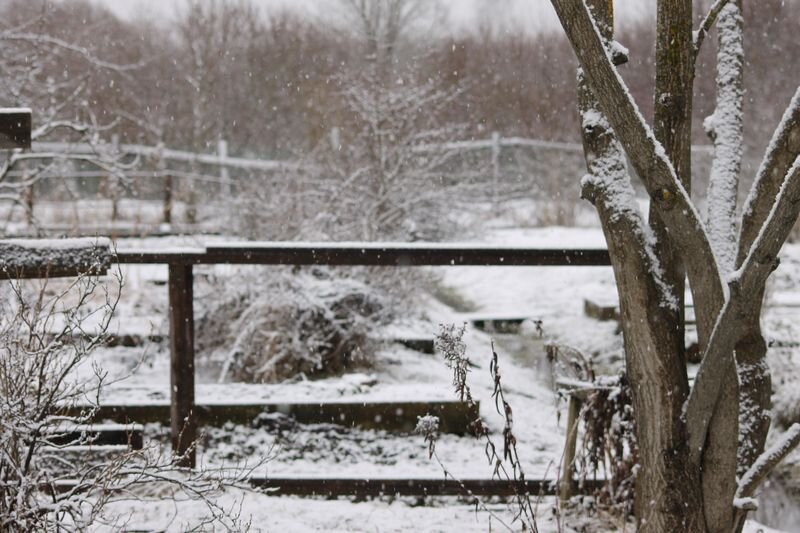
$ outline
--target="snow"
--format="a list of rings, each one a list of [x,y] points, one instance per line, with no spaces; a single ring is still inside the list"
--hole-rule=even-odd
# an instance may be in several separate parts
[[[62,267],[84,269],[109,265],[111,252],[110,241],[104,237],[94,239],[12,239],[0,240],[0,268],[8,269],[10,272],[32,268]]]
[[[32,114],[32,109],[27,107],[0,107],[0,114],[22,114],[24,113],[28,114]]]
[[[735,2],[729,2],[720,13],[717,24],[720,40],[717,62],[717,81],[718,93],[716,111],[704,121],[705,130],[712,135],[715,146],[715,155],[712,165],[707,196],[707,228],[709,240],[723,275],[735,268],[736,252],[736,225],[735,216],[743,146],[742,115],[743,92],[741,79],[744,57],[742,45],[742,21],[738,6]]]
[[[96,238],[80,238],[58,239],[6,239],[0,240],[0,246],[16,246],[28,250],[58,250],[62,251],[110,248],[112,242],[107,238],[101,236]]]

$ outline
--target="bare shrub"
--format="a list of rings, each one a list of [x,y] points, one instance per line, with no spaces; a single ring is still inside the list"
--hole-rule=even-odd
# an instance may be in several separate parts
[[[0,288],[0,531],[12,533],[34,531],[85,531],[96,526],[106,526],[113,530],[123,529],[132,518],[137,503],[168,498],[173,500],[194,499],[205,503],[207,514],[193,519],[187,527],[223,526],[228,530],[248,529],[248,523],[240,517],[235,506],[219,506],[216,497],[228,487],[249,488],[245,482],[252,469],[262,465],[267,459],[257,459],[250,465],[192,471],[178,467],[180,457],[174,457],[168,449],[153,441],[140,450],[94,445],[92,426],[99,403],[101,388],[108,383],[105,372],[90,360],[93,352],[108,340],[109,324],[116,309],[122,287],[122,277],[118,272],[110,281],[87,275],[65,280],[53,280],[4,282]],[[120,512],[115,503],[123,504],[124,512]]]
[[[392,309],[386,292],[362,277],[317,267],[306,270],[270,272],[268,276],[252,278],[236,287],[225,300],[211,304],[200,320],[198,330],[198,344],[202,352],[223,354],[223,367],[220,380],[230,378],[250,382],[274,382],[302,375],[308,377],[336,374],[369,363],[374,332],[392,316]]]

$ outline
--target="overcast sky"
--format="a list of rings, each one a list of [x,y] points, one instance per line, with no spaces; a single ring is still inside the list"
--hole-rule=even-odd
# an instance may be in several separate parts
[[[487,17],[493,18],[495,24],[507,24],[511,22],[536,32],[543,28],[553,28],[557,26],[556,18],[549,0],[441,0],[449,9],[453,29],[457,30],[477,26],[479,20],[483,20]],[[123,18],[157,15],[161,17],[172,17],[181,6],[189,0],[93,0],[109,7]],[[640,17],[651,11],[653,2],[641,0],[617,0],[616,5],[618,24],[623,24],[632,17]],[[258,5],[263,6],[264,12],[284,6],[304,10],[317,11],[330,0],[252,0]]]

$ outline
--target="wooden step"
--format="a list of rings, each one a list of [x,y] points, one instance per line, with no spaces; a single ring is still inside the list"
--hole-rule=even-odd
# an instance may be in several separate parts
[[[390,341],[402,345],[412,350],[427,354],[435,354],[435,339],[431,336],[420,336],[418,337],[406,336],[401,338],[394,338]]]
[[[587,317],[602,321],[620,320],[620,316],[618,304],[610,302],[601,302],[593,300],[586,298],[588,299],[584,299],[584,312]]]
[[[430,414],[440,418],[440,433],[469,434],[470,425],[478,416],[478,409],[472,408],[465,402],[442,400],[430,401],[374,402],[369,401],[302,403],[251,403],[199,404],[196,408],[199,425],[220,426],[228,422],[250,425],[260,414],[276,412],[292,417],[302,424],[335,424],[349,427],[404,432],[412,432],[416,426],[418,417]],[[116,422],[157,423],[170,424],[170,407],[168,403],[117,405],[105,403],[97,409],[96,420],[112,420]],[[87,406],[77,406],[71,414],[75,415]]]
[[[521,325],[526,321],[531,321],[541,327],[542,320],[526,315],[497,315],[474,313],[460,315],[459,318],[470,323],[475,328],[479,330],[491,333],[501,333],[515,334],[520,332]]]
[[[354,478],[310,478],[250,477],[250,483],[255,487],[269,490],[270,494],[281,495],[334,497],[338,496],[359,497],[402,496],[493,496],[506,497],[522,494],[550,496],[557,494],[557,481],[537,479],[520,482],[496,479],[489,479],[415,478],[374,478],[370,479]],[[588,492],[600,487],[600,482],[587,480],[587,484],[582,490]]]
[[[528,494],[532,496],[552,496],[557,494],[558,481],[554,479],[528,479],[523,482],[481,478],[460,479],[424,478],[300,478],[272,477],[268,478],[253,476],[248,481],[253,487],[268,490],[271,495],[322,497],[328,498],[343,497],[355,497],[360,498],[390,496],[452,496],[509,497],[519,494]],[[66,479],[42,488],[48,493],[53,489],[59,493],[67,492],[75,487],[78,481]],[[576,493],[589,494],[602,487],[602,480],[586,480]],[[113,491],[115,487],[111,486],[106,489]]]

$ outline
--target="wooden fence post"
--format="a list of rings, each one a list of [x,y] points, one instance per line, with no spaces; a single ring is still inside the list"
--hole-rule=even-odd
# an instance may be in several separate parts
[[[171,226],[172,222],[173,188],[173,182],[172,175],[166,171],[166,165],[164,157],[164,146],[163,142],[159,142],[157,146],[157,156],[156,167],[158,174],[163,177],[163,197],[162,222]]]
[[[218,153],[220,169],[221,191],[224,197],[230,197],[232,188],[229,179],[229,173],[227,165],[228,151],[228,145],[227,141],[219,138],[217,154]]]
[[[560,476],[559,498],[563,502],[567,502],[574,493],[575,485],[574,475],[575,471],[575,467],[574,462],[576,453],[578,426],[580,410],[580,400],[575,393],[570,393],[569,396],[565,446]]]
[[[182,457],[178,464],[184,467],[193,468],[196,464],[195,444],[197,429],[194,396],[194,328],[193,305],[193,272],[191,264],[181,263],[169,263],[170,347],[171,407],[171,435],[173,454]]]
[[[492,133],[491,163],[492,165],[492,199],[493,207],[497,208],[498,202],[498,191],[500,176],[500,165],[501,143],[500,133],[496,131]]]
[[[34,204],[35,194],[34,183],[32,182],[24,188],[24,200],[26,208],[26,221],[28,226],[30,227],[34,226],[35,221],[34,210]],[[24,160],[20,164],[23,173],[22,178],[23,183],[28,181],[30,177],[27,164]]]
[[[108,176],[109,194],[112,204],[111,220],[112,224],[118,220],[119,216],[119,207],[120,185],[118,176],[116,175],[116,171],[112,171]],[[115,158],[119,157],[119,148],[120,140],[118,134],[112,134],[112,149]]]

